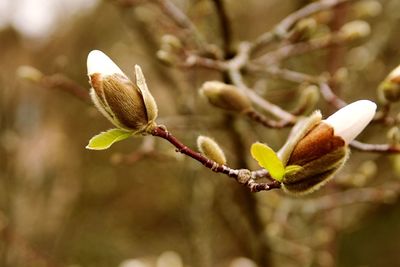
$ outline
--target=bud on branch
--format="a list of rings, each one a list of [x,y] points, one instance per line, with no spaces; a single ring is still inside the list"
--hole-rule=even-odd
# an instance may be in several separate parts
[[[133,83],[111,59],[102,52],[98,50],[93,50],[88,54],[87,64],[89,80],[92,87],[90,93],[92,100],[101,113],[116,126],[119,130],[113,130],[112,134],[106,132],[92,138],[87,148],[92,149],[104,149],[109,147],[112,143],[126,138],[132,135],[149,133],[156,125],[155,121],[158,113],[156,102],[147,87],[145,79],[140,67],[135,65],[136,83]],[[99,146],[99,139],[103,145]]]

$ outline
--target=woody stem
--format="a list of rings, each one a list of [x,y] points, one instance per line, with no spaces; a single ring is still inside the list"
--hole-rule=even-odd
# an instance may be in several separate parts
[[[150,132],[154,136],[160,137],[166,140],[176,147],[176,151],[186,155],[196,160],[208,168],[215,172],[225,174],[233,178],[240,183],[245,185],[247,187],[253,192],[266,191],[274,189],[280,188],[280,182],[274,181],[267,183],[256,183],[252,177],[252,172],[245,170],[233,169],[225,165],[221,165],[214,161],[209,159],[200,153],[197,152],[186,146],[163,127],[157,126]]]

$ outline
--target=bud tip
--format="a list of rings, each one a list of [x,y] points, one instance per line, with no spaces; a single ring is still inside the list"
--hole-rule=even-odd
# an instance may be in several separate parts
[[[348,105],[339,110],[323,121],[328,124],[334,128],[334,135],[342,137],[347,144],[354,140],[359,133],[368,125],[373,118],[375,114],[377,106],[374,102],[367,100],[359,100]]]
[[[119,67],[105,54],[99,50],[92,50],[88,55],[87,61],[87,65],[88,75],[91,75],[95,73],[99,73],[103,75],[107,75],[120,74],[125,76],[125,75]]]

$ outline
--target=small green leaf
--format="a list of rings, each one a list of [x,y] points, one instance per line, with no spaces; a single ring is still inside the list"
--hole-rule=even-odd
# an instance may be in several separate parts
[[[91,138],[88,145],[86,147],[87,149],[96,150],[103,150],[108,148],[114,143],[125,139],[133,135],[133,132],[121,129],[115,128],[109,130],[105,132],[103,132]]]
[[[257,160],[259,165],[269,171],[270,174],[272,178],[278,181],[282,181],[283,178],[285,173],[285,169],[282,162],[278,157],[276,153],[268,146],[264,144],[260,143],[254,143],[251,147],[251,154],[253,158]]]
[[[302,169],[302,167],[298,165],[288,165],[290,166],[286,166],[285,169],[285,176],[287,175],[291,175],[297,172]]]

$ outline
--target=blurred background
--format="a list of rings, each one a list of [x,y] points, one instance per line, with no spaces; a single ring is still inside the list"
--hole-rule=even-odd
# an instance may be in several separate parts
[[[264,128],[246,119],[214,108],[198,95],[197,90],[205,80],[223,80],[217,72],[193,68],[183,69],[172,68],[161,63],[156,56],[165,34],[173,34],[178,30],[157,5],[148,1],[54,0],[0,0],[0,266],[9,267],[102,267],[110,266],[133,267],[229,266],[234,267],[271,266],[400,266],[400,204],[398,200],[400,177],[400,156],[353,151],[349,162],[332,183],[312,195],[302,198],[294,198],[277,191],[253,193],[225,176],[213,173],[196,162],[176,153],[170,144],[152,137],[128,139],[105,151],[89,151],[84,148],[92,136],[113,126],[91,105],[86,93],[89,87],[86,71],[86,58],[89,51],[99,49],[105,52],[132,78],[134,64],[141,65],[149,86],[159,106],[159,121],[186,144],[194,148],[198,134],[212,136],[223,147],[231,167],[257,169],[256,162],[250,158],[249,147],[254,141],[262,141],[277,149],[285,142],[289,129],[277,130]],[[383,0],[379,1],[362,1],[346,6],[339,15],[349,20],[358,19],[366,20],[371,26],[371,36],[341,48],[338,58],[334,59],[330,48],[289,59],[285,63],[287,67],[308,73],[334,72],[342,76],[341,97],[347,101],[364,98],[377,101],[377,87],[390,71],[400,63],[400,0]],[[244,1],[225,0],[225,4],[232,27],[234,45],[243,40],[253,40],[289,14],[311,2],[294,0]],[[175,4],[187,14],[210,43],[222,45],[216,13],[210,0],[173,0]],[[301,88],[297,84],[259,76],[257,84],[259,91],[272,102],[289,109],[295,107]],[[378,124],[368,128],[360,138],[365,142],[386,143],[396,130]],[[321,99],[316,105],[326,117],[334,110]],[[321,25],[321,32],[329,32],[333,25]],[[334,18],[337,10],[318,15]],[[399,108],[393,105],[393,115]]]

